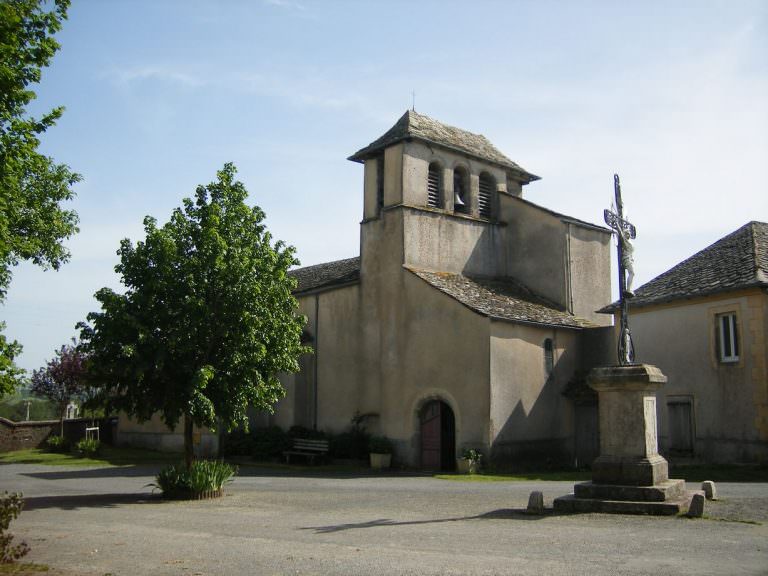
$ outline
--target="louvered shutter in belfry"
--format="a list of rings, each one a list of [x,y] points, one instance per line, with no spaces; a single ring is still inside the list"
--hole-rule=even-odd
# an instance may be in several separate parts
[[[436,208],[441,207],[440,188],[440,179],[439,168],[435,165],[430,165],[428,173],[428,185],[427,189],[428,193],[427,204],[430,207],[434,207]]]
[[[492,193],[493,183],[490,177],[484,174],[480,176],[479,185],[478,207],[480,217],[490,218],[492,215]]]

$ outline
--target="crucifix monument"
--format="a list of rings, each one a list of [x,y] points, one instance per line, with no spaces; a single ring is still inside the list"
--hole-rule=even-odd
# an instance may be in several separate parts
[[[619,176],[614,174],[615,210],[604,210],[604,220],[618,238],[620,320],[618,328],[618,365],[594,367],[587,378],[588,385],[598,393],[600,455],[592,464],[592,481],[575,485],[573,494],[556,499],[554,505],[556,510],[576,512],[603,512],[657,514],[675,514],[688,505],[691,495],[686,492],[684,480],[668,479],[668,462],[658,453],[656,407],[656,391],[666,383],[667,378],[656,366],[636,363],[633,344],[628,320],[629,301],[633,298],[632,286],[634,267],[632,240],[636,238],[636,228],[624,217]]]
[[[614,174],[615,211],[604,209],[604,222],[614,231],[618,239],[617,249],[618,255],[620,311],[620,327],[618,343],[618,357],[620,365],[631,365],[635,362],[634,348],[628,321],[628,300],[634,296],[631,288],[634,275],[634,248],[630,242],[636,238],[636,229],[630,222],[624,219],[620,182],[618,174]]]

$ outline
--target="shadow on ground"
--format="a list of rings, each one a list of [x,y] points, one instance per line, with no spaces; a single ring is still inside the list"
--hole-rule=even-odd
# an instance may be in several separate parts
[[[122,493],[69,495],[29,497],[24,497],[24,510],[28,511],[55,508],[63,510],[75,510],[81,508],[113,508],[127,504],[159,504],[165,502],[157,495],[147,492],[145,493],[128,494]]]
[[[19,475],[46,480],[84,479],[103,478],[121,478],[144,477],[154,477],[160,470],[163,466],[155,466],[144,465],[140,466],[105,467],[101,468],[85,468],[62,470],[55,470],[40,472],[23,472]]]
[[[534,521],[559,515],[550,509],[539,515],[527,513],[525,509],[499,509],[477,515],[423,520],[399,521],[388,519],[378,519],[365,522],[300,528],[303,530],[312,530],[316,533],[331,533],[357,529],[414,525],[435,524],[473,520],[496,519]]]

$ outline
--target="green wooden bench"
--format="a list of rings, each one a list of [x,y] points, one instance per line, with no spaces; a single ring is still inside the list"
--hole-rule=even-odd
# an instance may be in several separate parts
[[[311,465],[314,463],[315,458],[324,459],[329,451],[329,441],[320,439],[311,439],[297,438],[293,440],[293,445],[291,450],[287,450],[282,453],[286,459],[286,463],[290,463],[290,456],[301,456],[308,459]]]

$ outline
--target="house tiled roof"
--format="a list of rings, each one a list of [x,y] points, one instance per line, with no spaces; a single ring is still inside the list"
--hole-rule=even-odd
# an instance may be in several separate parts
[[[630,307],[638,307],[753,287],[768,287],[768,223],[754,221],[745,225],[699,252],[637,289],[634,297],[630,302]],[[617,308],[617,302],[602,311],[611,312]]]
[[[360,257],[355,257],[291,270],[288,274],[297,279],[297,286],[293,293],[299,293],[326,288],[349,283],[359,280],[360,272]]]
[[[412,139],[421,141],[464,153],[479,159],[488,161],[508,168],[527,183],[541,178],[528,172],[500,152],[486,137],[438,122],[428,117],[409,110],[382,136],[370,144],[349,157],[349,160],[361,162],[380,152],[385,148],[403,140]]]
[[[470,278],[464,275],[407,268],[412,272],[434,287],[455,299],[464,305],[478,313],[496,319],[526,323],[573,328],[588,328],[598,326],[585,319],[580,318],[558,309],[555,305],[536,295],[523,285],[511,279]]]

